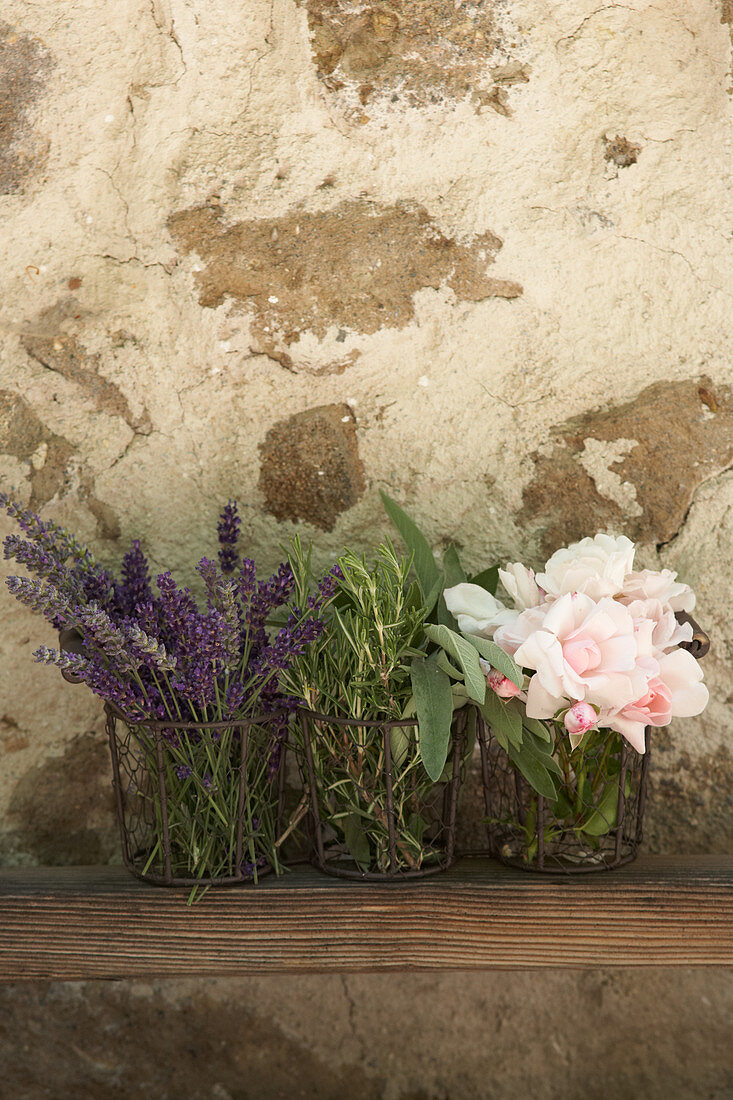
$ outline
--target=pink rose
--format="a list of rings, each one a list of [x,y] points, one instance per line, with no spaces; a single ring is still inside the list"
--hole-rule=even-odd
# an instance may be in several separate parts
[[[523,667],[536,670],[530,681],[527,698],[527,716],[540,719],[552,717],[569,701],[586,701],[602,707],[620,707],[640,697],[649,675],[637,666],[637,647],[633,620],[627,608],[613,599],[605,597],[596,602],[584,593],[562,595],[549,607],[541,623],[517,649],[513,658]]]
[[[599,718],[599,723],[621,733],[638,752],[645,752],[645,726],[663,726],[668,724],[672,717],[690,717],[700,714],[706,706],[709,696],[708,690],[702,682],[703,674],[697,661],[685,650],[676,649],[662,656],[659,661],[659,675],[649,680],[644,693],[636,700],[620,708],[614,708]]]

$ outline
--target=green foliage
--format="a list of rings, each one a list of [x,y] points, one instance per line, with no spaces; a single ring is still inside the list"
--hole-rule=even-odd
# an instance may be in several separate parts
[[[383,871],[391,867],[387,805],[386,752],[390,756],[396,856],[400,868],[411,871],[438,859],[439,852],[433,843],[429,806],[449,750],[453,702],[450,677],[438,667],[436,656],[426,660],[427,639],[424,626],[433,581],[423,553],[415,585],[409,579],[414,557],[399,557],[389,541],[379,546],[371,563],[347,549],[337,561],[344,575],[324,613],[326,629],[284,676],[284,687],[305,702],[309,709],[329,716],[356,719],[360,723],[346,726],[310,717],[300,748],[305,751],[305,736],[309,737],[321,815],[333,828],[340,843],[361,870]],[[295,603],[302,607],[312,587],[310,556],[295,539],[289,556],[296,578]],[[365,723],[398,721],[416,713],[420,725],[393,726],[385,737],[383,726]],[[430,554],[435,573],[441,576]]]

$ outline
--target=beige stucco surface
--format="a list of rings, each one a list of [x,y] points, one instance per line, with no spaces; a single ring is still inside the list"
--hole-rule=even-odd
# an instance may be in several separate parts
[[[533,565],[565,540],[607,528],[636,538],[642,565],[677,569],[699,592],[698,618],[714,638],[705,666],[712,702],[704,715],[661,731],[655,745],[647,840],[653,851],[731,851],[731,657],[733,653],[733,118],[730,2],[610,3],[521,0],[364,0],[128,0],[127,4],[4,0],[0,20],[0,485],[85,537],[105,563],[116,564],[132,538],[140,537],[154,564],[191,581],[194,561],[213,548],[218,507],[230,496],[241,501],[245,545],[267,566],[294,530],[312,538],[322,561],[347,542],[366,549],[387,530],[377,491],[384,487],[418,519],[438,549],[455,539],[470,566],[520,558]],[[607,1092],[594,1092],[576,1068],[567,1093],[517,1070],[527,1037],[518,1024],[497,1037],[496,979],[473,978],[468,1008],[463,977],[423,981],[451,1006],[451,1024],[480,1043],[466,1016],[489,1011],[498,1064],[454,1052],[429,1013],[393,1071],[376,1057],[386,979],[352,982],[350,1008],[336,979],[256,984],[256,1007],[240,989],[115,987],[119,1013],[173,1002],[171,1052],[182,1004],[218,1001],[246,1008],[288,1038],[285,1063],[296,1075],[310,1045],[293,1018],[306,1002],[332,1022],[307,1056],[325,1066],[338,1046],[333,1080],[308,1062],[306,1095],[340,1095],[339,1074],[357,1066],[363,1096],[655,1095],[638,1060]],[[52,633],[14,603],[0,591],[0,844],[5,862],[92,862],[117,858],[100,709],[93,699],[32,664],[31,652]],[[605,983],[611,982],[614,1021],[638,1009],[647,1023],[635,1037],[675,1096],[731,1096],[733,1078],[726,1043],[690,1047],[710,1078],[670,1068],[661,1031],[650,1023],[655,989],[695,1036],[707,1011],[724,1020],[730,975],[644,978],[573,976],[556,976],[563,1015],[603,1013]],[[513,1010],[554,993],[545,979],[509,975],[500,983]],[[541,1025],[556,1081],[577,1050],[544,1013]],[[389,1001],[405,1005],[394,1031],[410,1016],[414,979],[389,979]],[[196,1087],[201,1097],[258,1095],[213,1076]],[[19,989],[15,996],[33,1013],[46,993]],[[78,1012],[77,986],[52,994]]]

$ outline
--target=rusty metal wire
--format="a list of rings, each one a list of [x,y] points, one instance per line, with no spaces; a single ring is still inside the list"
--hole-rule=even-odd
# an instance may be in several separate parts
[[[647,731],[647,752],[643,755],[627,748],[620,735],[606,731],[584,750],[582,768],[578,766],[579,754],[571,754],[563,763],[565,778],[561,790],[561,798],[553,802],[538,794],[515,768],[479,716],[477,734],[480,747],[489,853],[505,863],[528,870],[573,873],[612,869],[634,859],[641,843],[649,761],[649,740]]]
[[[277,868],[277,844],[283,809],[286,746],[264,715],[238,721],[208,723],[130,722],[115,708],[106,703],[106,727],[110,748],[123,862],[132,873],[147,882],[162,885],[201,887],[254,882]],[[211,762],[212,778],[180,762],[203,758]]]
[[[455,861],[455,825],[459,789],[464,774],[465,714],[460,714],[454,723],[447,764],[438,784],[428,778],[419,755],[416,720],[370,721],[329,716],[302,708],[299,712],[301,769],[310,794],[314,863],[329,875],[358,880],[388,880],[420,878],[444,870]]]

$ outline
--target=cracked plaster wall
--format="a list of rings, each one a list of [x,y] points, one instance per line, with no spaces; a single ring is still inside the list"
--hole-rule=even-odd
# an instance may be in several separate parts
[[[605,526],[639,539],[642,565],[678,568],[699,592],[699,617],[715,639],[705,668],[713,699],[704,717],[674,725],[657,738],[647,843],[656,851],[730,851],[733,474],[733,249],[731,11],[730,0],[673,0],[669,4],[491,0],[351,4],[341,0],[131,0],[127,5],[4,0],[0,43],[0,480],[48,516],[74,527],[111,564],[139,536],[155,563],[191,580],[191,563],[210,549],[218,505],[231,495],[242,501],[248,548],[268,566],[297,524],[323,559],[347,542],[366,547],[386,529],[377,490],[383,487],[407,505],[437,545],[458,541],[472,565],[499,558],[539,560],[556,543]],[[80,862],[116,858],[99,706],[30,662],[30,653],[51,635],[0,592],[4,627],[0,644],[0,843],[6,862]],[[381,1073],[358,1045],[345,1058],[372,1079]],[[408,1095],[443,1096],[446,1068]],[[465,1074],[455,1096],[485,1095]],[[310,979],[311,996],[329,999],[330,984]],[[275,999],[261,1010],[289,1028]],[[364,985],[365,1011],[377,1011],[377,992]],[[458,997],[459,984],[444,978],[444,996]]]

